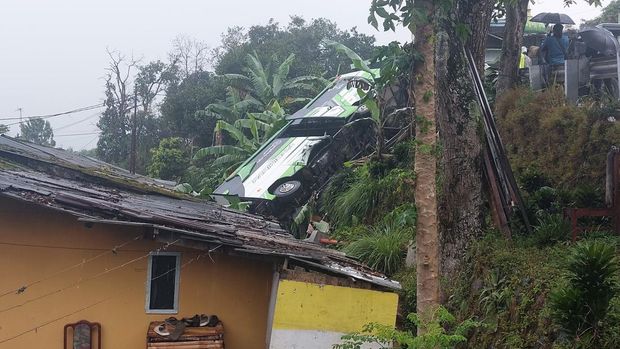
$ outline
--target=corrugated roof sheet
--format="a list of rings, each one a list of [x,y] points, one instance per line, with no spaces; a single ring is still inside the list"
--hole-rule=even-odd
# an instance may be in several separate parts
[[[37,145],[0,135],[0,195],[33,203],[72,214],[81,220],[109,224],[142,225],[168,231],[195,240],[226,245],[241,253],[289,257],[312,266],[320,266],[324,270],[394,289],[400,288],[399,284],[386,278],[339,252],[311,243],[295,239],[275,222],[258,216],[231,210],[214,203],[196,199],[173,191],[174,183],[132,174],[121,168],[90,158],[66,151]]]

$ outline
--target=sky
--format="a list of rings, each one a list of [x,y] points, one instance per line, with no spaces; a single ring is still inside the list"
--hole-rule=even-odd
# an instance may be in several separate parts
[[[281,24],[287,23],[290,16],[299,15],[307,19],[324,17],[337,22],[340,28],[347,29],[356,26],[360,32],[376,35],[379,43],[410,40],[410,35],[405,29],[394,32],[379,32],[366,23],[369,0],[239,0],[233,1],[191,0],[0,0],[0,123],[8,124],[20,121],[6,119],[19,117],[19,107],[24,117],[59,113],[103,102],[105,68],[108,62],[106,49],[115,50],[148,61],[165,59],[175,37],[183,35],[205,42],[212,47],[218,46],[222,33],[230,26],[247,27],[258,24],[266,24],[271,17]],[[95,148],[97,140],[97,121],[100,111],[91,110],[48,119],[54,130],[57,146],[78,150]],[[600,8],[589,7],[584,0],[569,8],[562,8],[562,0],[536,0],[531,13],[560,11],[569,14],[578,24],[583,19],[590,19],[599,14]],[[9,135],[15,135],[20,128],[14,124]],[[604,6],[611,0],[603,0]]]

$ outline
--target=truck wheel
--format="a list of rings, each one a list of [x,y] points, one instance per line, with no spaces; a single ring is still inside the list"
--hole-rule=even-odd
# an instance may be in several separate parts
[[[302,183],[298,180],[288,180],[278,185],[275,189],[273,193],[277,198],[286,199],[293,197],[301,191],[302,187]]]

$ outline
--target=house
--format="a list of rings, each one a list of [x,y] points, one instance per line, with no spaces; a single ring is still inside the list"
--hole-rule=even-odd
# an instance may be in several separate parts
[[[171,191],[171,183],[134,175],[114,166],[72,153],[0,136],[0,348],[61,348],[66,325],[83,320],[100,324],[101,348],[145,348],[148,324],[173,316],[178,318],[201,314],[217,315],[223,324],[226,349],[279,348],[330,348],[344,333],[361,329],[362,325],[372,321],[394,326],[400,285],[336,251],[292,238],[275,223],[260,217],[235,211]]]

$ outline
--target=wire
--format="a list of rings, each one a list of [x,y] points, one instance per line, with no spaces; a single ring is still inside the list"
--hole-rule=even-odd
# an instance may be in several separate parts
[[[84,145],[81,147],[84,149],[94,141],[97,140],[99,135],[97,135],[94,137]]]
[[[77,121],[70,124],[65,125],[54,129],[54,131],[59,131],[73,126],[81,123],[88,120],[94,118],[95,116],[99,116],[102,114],[99,112],[96,113],[91,115],[83,119]]]
[[[138,261],[146,258],[153,253],[156,253],[166,249],[170,246],[175,244],[180,240],[178,239],[170,243],[167,243],[163,246],[155,250],[151,251],[144,255],[133,259],[120,265],[113,268],[104,270],[104,271],[87,278],[80,280],[69,285],[44,294],[15,305],[0,309],[0,314],[23,306],[34,302],[47,297],[57,294],[86,282],[91,281],[114,271],[118,270]]]
[[[91,132],[79,133],[66,134],[54,135],[54,138],[61,137],[66,137],[79,136],[90,135],[99,134],[102,132],[100,131],[95,131]]]
[[[80,267],[84,265],[110,253],[117,253],[119,249],[127,245],[132,242],[140,239],[141,235],[138,235],[132,239],[125,242],[89,259],[84,260],[81,262],[76,264],[60,270],[47,276],[32,282],[26,284],[18,288],[4,292],[5,293],[0,294],[0,298],[10,294],[15,293],[21,294],[28,288],[32,286],[40,283],[66,272]],[[0,243],[0,244],[16,246],[37,247],[42,247],[55,248],[50,246],[42,246],[21,244],[7,243]],[[69,249],[79,249],[77,248],[66,248]]]
[[[10,117],[0,118],[0,121],[11,120],[25,120],[32,119],[43,118],[43,119],[57,116],[70,114],[94,109],[103,107],[106,105],[103,103],[98,103],[100,104],[90,105],[92,106],[83,107],[71,110],[64,112],[56,113],[52,114],[38,115],[26,117]]]
[[[87,107],[82,108],[71,111],[54,114],[39,116],[24,117],[25,120],[7,124],[4,125],[6,126],[11,126],[21,124],[33,119],[49,119],[55,117],[74,113],[91,110],[99,108],[105,106],[102,104],[100,105],[99,105]]]
[[[118,296],[123,293],[117,292],[111,296],[90,304],[74,311],[51,320],[45,322],[37,326],[21,332],[11,337],[5,338],[7,339],[0,340],[0,344],[2,344],[20,337],[28,333],[39,330],[38,329],[68,317],[76,314],[80,312],[94,307]],[[182,269],[188,265],[198,260],[207,253],[199,255],[182,264],[179,269]],[[177,269],[175,267],[162,274],[150,280],[155,280],[166,275],[173,271]],[[133,289],[136,287],[126,287],[123,291],[128,291]],[[144,285],[149,281],[147,280]]]

